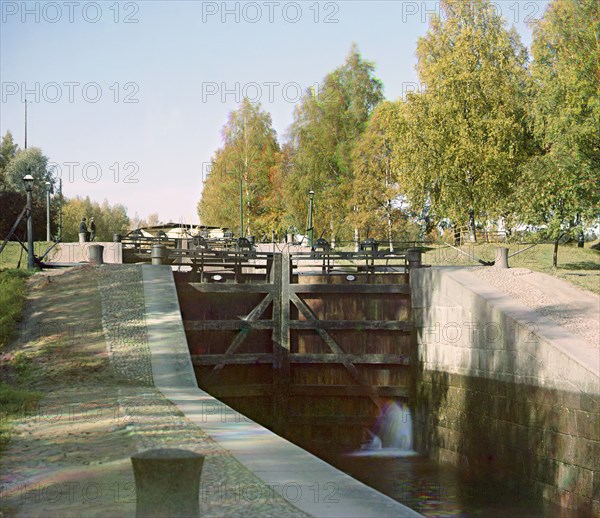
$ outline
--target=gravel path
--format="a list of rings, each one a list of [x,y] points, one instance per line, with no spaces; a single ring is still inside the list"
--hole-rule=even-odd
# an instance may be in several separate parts
[[[201,515],[208,517],[246,516],[251,517],[303,517],[308,516],[277,494],[276,489],[265,484],[197,426],[190,421],[153,386],[143,310],[143,289],[140,266],[105,265],[95,268],[74,269],[44,280],[39,273],[31,284],[37,288],[30,295],[25,329],[31,328],[29,317],[42,323],[63,322],[68,326],[84,320],[90,328],[103,331],[86,334],[83,341],[66,341],[59,335],[36,337],[34,332],[25,342],[16,342],[15,348],[37,351],[47,346],[53,352],[50,361],[44,357],[44,369],[48,368],[47,360],[62,366],[84,348],[86,357],[92,356],[104,359],[91,376],[84,372],[78,378],[58,379],[44,386],[45,396],[37,408],[17,420],[12,441],[2,455],[0,467],[0,517],[127,517],[135,515],[135,487],[130,459],[132,453],[157,448],[183,448],[205,455],[200,488]]]
[[[102,303],[102,315],[103,327],[112,366],[119,378],[147,386],[153,386],[153,381],[150,358],[150,352],[147,341],[144,306],[144,299],[141,266],[112,265],[97,269],[97,281]]]
[[[600,348],[600,297],[590,292],[579,289],[560,279],[524,268],[513,268],[505,269],[489,267],[473,267],[468,270],[498,289],[512,296],[536,312],[548,318],[582,338],[593,347]]]

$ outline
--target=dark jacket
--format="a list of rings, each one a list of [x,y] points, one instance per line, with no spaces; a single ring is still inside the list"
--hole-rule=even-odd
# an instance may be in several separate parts
[[[79,233],[86,233],[87,231],[87,227],[85,222],[83,220],[80,224],[79,231]]]

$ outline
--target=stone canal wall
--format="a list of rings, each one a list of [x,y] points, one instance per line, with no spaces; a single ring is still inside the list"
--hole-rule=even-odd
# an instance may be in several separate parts
[[[542,498],[549,503],[570,509],[576,516],[598,516],[600,509],[600,351],[574,334],[497,290],[468,271],[454,268],[427,268],[410,272],[414,330],[419,366],[416,375],[414,414],[416,449],[429,454],[433,459],[464,468],[466,474],[508,487],[507,498]]]

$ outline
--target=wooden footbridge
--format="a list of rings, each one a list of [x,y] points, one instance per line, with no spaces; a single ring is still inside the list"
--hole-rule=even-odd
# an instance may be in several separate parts
[[[412,360],[407,253],[371,250],[355,253],[330,251],[287,253],[259,252],[252,250],[215,250],[201,248],[193,250],[174,250],[169,253],[171,263],[187,265],[187,271],[174,272],[184,326],[199,386],[242,413],[306,448],[316,451],[336,445],[344,449],[356,448],[364,439],[365,429],[371,429],[383,404],[390,399],[407,401],[411,384],[410,365]]]

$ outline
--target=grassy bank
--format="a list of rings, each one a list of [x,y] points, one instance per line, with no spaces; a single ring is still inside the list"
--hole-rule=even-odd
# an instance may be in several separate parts
[[[0,270],[9,269],[18,269],[27,270],[27,253],[18,242],[8,242],[0,255]],[[34,243],[34,253],[37,257],[41,257],[54,243],[42,241]]]
[[[29,275],[25,270],[10,269],[0,271],[0,411],[0,452],[4,448],[10,437],[11,422],[34,408],[42,394],[26,389],[26,376],[27,366],[22,355],[18,351],[14,353],[7,351],[9,344],[14,337],[25,307],[26,288],[25,283]]]
[[[25,304],[25,281],[29,275],[26,270],[9,269],[0,271],[0,354],[14,335],[15,329],[22,317]]]

